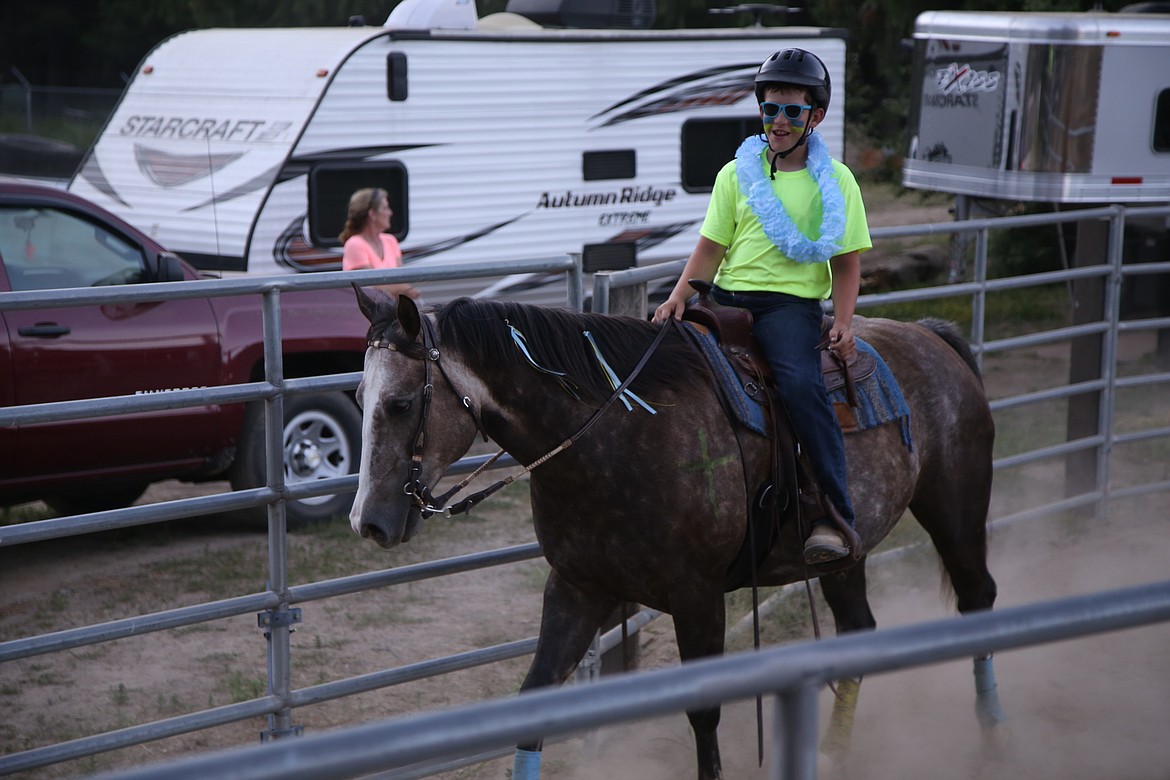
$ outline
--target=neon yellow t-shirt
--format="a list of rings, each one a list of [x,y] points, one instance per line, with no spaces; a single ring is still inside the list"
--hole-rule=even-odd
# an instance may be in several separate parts
[[[740,189],[736,173],[736,163],[733,159],[721,169],[717,176],[704,222],[700,230],[701,236],[729,248],[713,281],[726,290],[781,292],[804,298],[823,300],[831,295],[832,276],[829,262],[798,263],[781,252],[767,236]],[[816,182],[806,168],[795,172],[777,171],[772,185],[784,208],[801,233],[812,240],[818,239],[822,216],[821,198]],[[860,190],[852,173],[845,164],[833,159],[834,179],[841,187],[846,209],[845,231],[838,254],[870,249],[872,245]],[[768,176],[766,154],[761,151],[760,160]]]

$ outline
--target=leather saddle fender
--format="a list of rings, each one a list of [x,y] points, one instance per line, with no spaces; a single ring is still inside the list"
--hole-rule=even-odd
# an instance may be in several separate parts
[[[753,317],[747,309],[719,304],[710,298],[711,285],[701,280],[687,280],[700,295],[688,303],[682,318],[710,330],[725,352],[744,374],[760,384],[772,431],[773,485],[785,485],[790,495],[799,496],[800,513],[805,523],[826,516],[847,535],[854,558],[860,553],[860,543],[855,530],[843,520],[821,491],[805,454],[797,458],[796,435],[784,404],[769,389],[774,383],[764,355],[752,333]],[[849,404],[855,408],[858,404],[854,383],[871,375],[877,369],[873,355],[856,350],[847,362],[827,348],[832,319],[827,316],[822,325],[821,363],[824,382],[828,392],[844,387]]]

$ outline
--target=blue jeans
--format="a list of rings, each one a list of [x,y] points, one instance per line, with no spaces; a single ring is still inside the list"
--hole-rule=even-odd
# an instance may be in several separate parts
[[[823,382],[819,352],[816,347],[820,340],[823,312],[819,301],[780,293],[728,291],[715,287],[711,296],[717,303],[749,309],[754,319],[753,333],[765,354],[781,397],[787,408],[798,438],[811,463],[820,486],[844,519],[852,526],[856,520],[847,489],[846,465],[843,434]]]

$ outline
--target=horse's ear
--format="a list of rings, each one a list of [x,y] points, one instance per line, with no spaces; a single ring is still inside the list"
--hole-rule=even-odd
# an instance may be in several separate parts
[[[407,337],[412,340],[418,337],[421,327],[421,316],[414,300],[406,295],[400,295],[398,299],[398,320]]]
[[[352,286],[355,292],[359,308],[369,322],[374,323],[377,318],[377,311],[380,306],[394,306],[393,300],[379,291],[375,290],[374,295],[370,295],[360,286],[353,282]]]

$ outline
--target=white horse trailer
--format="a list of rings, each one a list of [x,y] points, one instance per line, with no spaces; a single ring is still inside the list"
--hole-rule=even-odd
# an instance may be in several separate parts
[[[382,186],[391,193],[394,232],[402,243],[406,263],[499,260],[503,277],[509,260],[582,252],[586,270],[615,269],[686,256],[694,246],[715,174],[759,123],[752,82],[761,61],[778,49],[799,45],[823,58],[834,79],[833,107],[820,129],[835,157],[843,157],[845,32],[807,27],[668,30],[547,28],[511,12],[479,18],[468,0],[401,3],[382,27],[197,30],[169,37],[147,55],[69,188],[108,208],[204,269],[265,274],[338,269],[347,198],[358,187]],[[513,279],[489,289],[516,297],[539,280]],[[428,300],[443,297],[441,290],[427,288]]]
[[[911,142],[902,182],[909,187],[1008,200],[1066,203],[1170,201],[1170,14],[925,12],[916,19],[914,93],[910,115]]]

